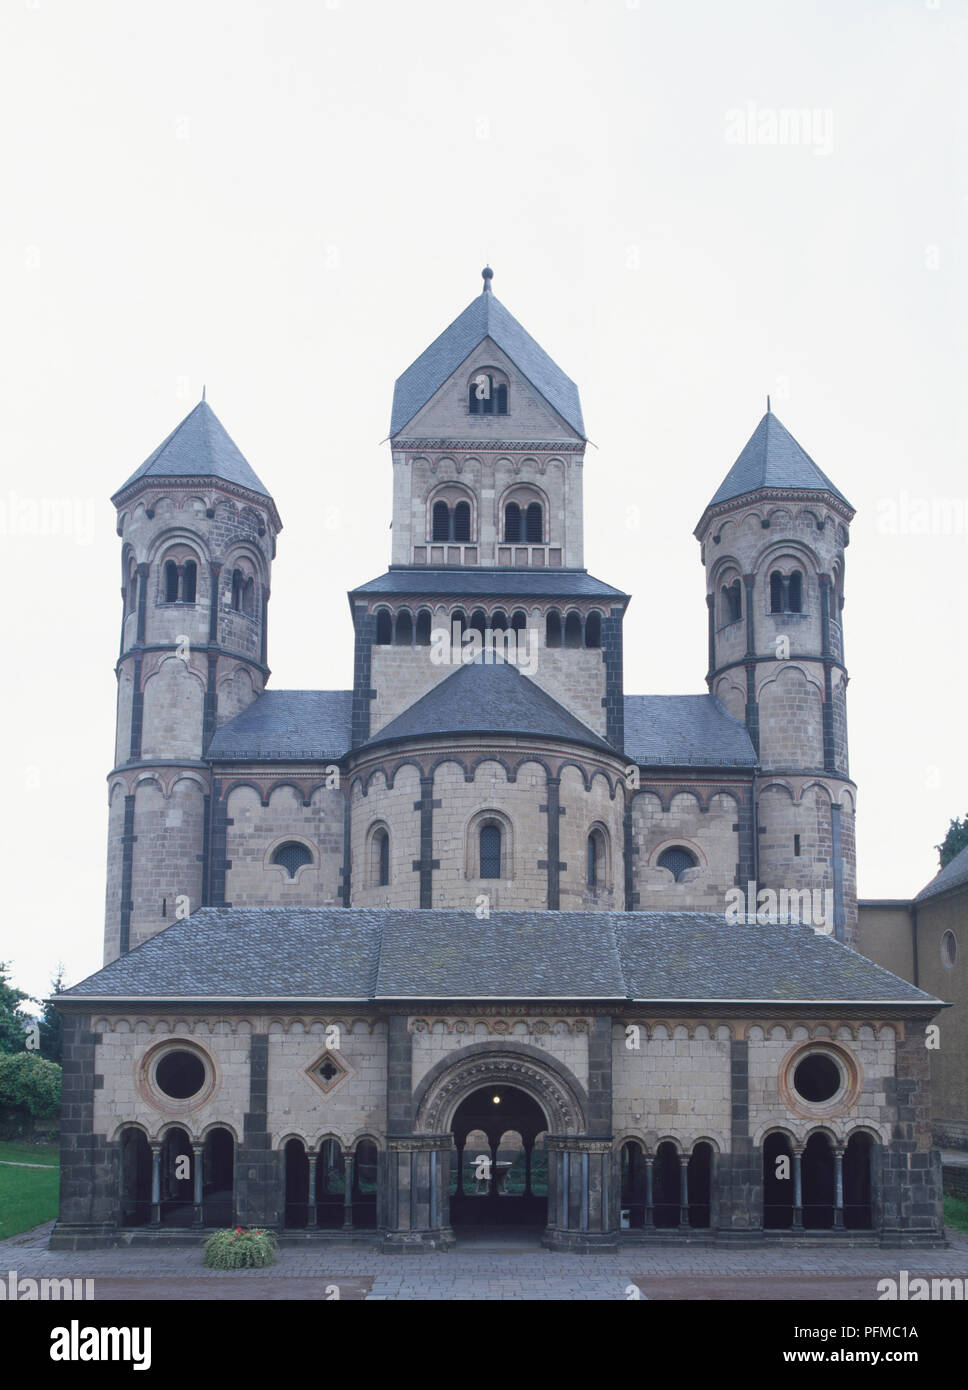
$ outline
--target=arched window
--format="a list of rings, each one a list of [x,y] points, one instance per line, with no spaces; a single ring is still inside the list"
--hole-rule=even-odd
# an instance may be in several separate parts
[[[505,542],[519,542],[522,538],[522,526],[521,507],[515,502],[509,502],[505,507],[505,517],[504,538]]]
[[[417,614],[415,639],[417,645],[430,646],[431,637],[432,615],[428,609],[420,609]]]
[[[178,573],[176,563],[172,560],[167,560],[164,566],[165,594],[165,602],[173,603],[178,601]]]
[[[401,610],[396,616],[394,632],[394,646],[412,646],[413,630],[413,623],[410,613],[406,610]]]
[[[373,887],[383,887],[389,884],[389,873],[390,863],[388,831],[383,827],[379,827],[374,832],[371,839],[371,851],[370,882]]]
[[[582,618],[577,612],[572,611],[566,617],[564,642],[565,648],[578,648],[582,646]]]
[[[182,579],[182,601],[193,605],[196,600],[197,574],[197,567],[196,562],[189,560],[184,564]]]
[[[508,625],[507,616],[504,610],[498,608],[492,615],[490,621],[490,626],[493,631],[503,631],[507,629]]]
[[[495,413],[499,415],[508,415],[508,388],[506,384],[501,384],[494,387],[495,403]]]
[[[312,855],[306,846],[299,842],[292,841],[280,845],[273,853],[271,862],[281,866],[286,870],[290,879],[295,878],[297,872],[302,866],[312,863]]]
[[[539,543],[543,542],[543,520],[541,503],[533,502],[528,505],[526,515],[526,531],[525,538],[528,542]]]
[[[788,581],[788,611],[796,613],[802,612],[802,574],[795,570],[790,575]]]
[[[460,636],[467,630],[467,618],[465,612],[460,609],[456,609],[451,616],[451,628],[456,624],[458,628]]]
[[[601,648],[601,616],[596,612],[592,612],[587,616],[585,627],[585,647],[590,648]]]
[[[475,375],[470,384],[468,398],[469,410],[471,414],[494,414],[494,404],[493,378],[489,373],[481,372]]]
[[[484,610],[479,608],[474,610],[471,616],[469,627],[473,630],[477,631],[483,639],[487,623],[487,619]]]
[[[499,879],[501,875],[501,830],[499,826],[491,821],[481,826],[479,839],[480,861],[480,879]]]
[[[779,571],[774,571],[770,576],[770,607],[772,613],[784,612],[784,580]]]
[[[471,511],[469,501],[460,501],[455,504],[453,519],[453,539],[458,542],[465,542],[471,539]]]
[[[236,612],[241,612],[242,606],[242,598],[244,582],[242,572],[238,569],[234,569],[232,574],[231,587],[231,609]]]
[[[730,624],[741,619],[742,615],[742,606],[741,581],[737,578],[730,585],[722,587],[722,623]]]
[[[605,835],[601,828],[595,827],[588,836],[586,850],[586,876],[587,886],[592,889],[606,887],[607,871],[607,847]]]
[[[546,622],[546,647],[551,648],[561,647],[562,641],[561,618],[558,610],[552,609],[547,613]]]
[[[512,615],[511,620],[511,627],[515,632],[527,630],[527,614],[522,610],[515,610]]]
[[[687,869],[695,867],[697,862],[695,856],[688,850],[680,846],[667,848],[660,856],[657,861],[658,866],[668,870],[672,873],[675,880],[679,881],[682,875]]]
[[[450,539],[450,510],[446,501],[438,501],[433,504],[432,517],[432,540],[437,541],[446,541]]]
[[[254,580],[251,576],[244,581],[242,592],[242,596],[241,605],[243,614],[250,617],[255,617],[255,585]]]
[[[376,644],[381,645],[390,645],[392,641],[392,619],[389,610],[384,608],[379,610],[377,614],[376,635]]]

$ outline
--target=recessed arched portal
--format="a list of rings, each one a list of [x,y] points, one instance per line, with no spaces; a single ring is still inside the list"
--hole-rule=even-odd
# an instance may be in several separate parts
[[[474,1091],[459,1103],[451,1124],[457,1155],[452,1167],[450,1211],[452,1226],[544,1226],[547,1218],[547,1160],[542,1140],[550,1125],[543,1109],[534,1098],[515,1086],[496,1083]]]

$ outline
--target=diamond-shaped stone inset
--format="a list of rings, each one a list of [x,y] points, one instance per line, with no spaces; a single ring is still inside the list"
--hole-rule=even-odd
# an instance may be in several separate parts
[[[347,1068],[337,1056],[331,1051],[327,1050],[316,1059],[307,1070],[308,1074],[324,1092],[330,1092],[349,1074]]]

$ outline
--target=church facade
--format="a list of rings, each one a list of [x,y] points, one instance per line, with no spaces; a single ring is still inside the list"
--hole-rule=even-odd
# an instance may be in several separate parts
[[[462,1227],[517,1224],[538,1228],[549,1248],[588,1250],[627,1241],[840,1239],[940,1243],[940,1163],[931,1141],[925,1032],[942,1002],[858,955],[853,783],[848,768],[842,609],[851,506],[769,409],[697,524],[708,611],[707,693],[664,697],[624,693],[623,644],[629,596],[586,572],[583,549],[584,426],[577,387],[495,297],[487,269],[482,292],[396,381],[390,431],[393,478],[392,556],[387,572],[348,593],[355,649],[352,691],[275,691],[268,687],[268,600],[280,518],[272,498],[204,399],[114,495],[123,556],[116,751],[110,778],[104,968],[57,999],[66,1021],[61,1208],[53,1245],[195,1237],[224,1224],[269,1225],[294,1239],[361,1238],[391,1249],[448,1248]]]

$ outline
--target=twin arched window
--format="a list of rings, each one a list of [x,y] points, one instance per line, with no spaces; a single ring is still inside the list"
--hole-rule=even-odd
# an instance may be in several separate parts
[[[742,619],[742,584],[740,579],[736,578],[732,583],[723,586],[721,591],[722,607],[722,621],[725,626]]]
[[[194,604],[196,600],[197,578],[197,566],[195,561],[188,560],[179,565],[171,558],[164,563],[164,602],[169,603],[187,603]]]
[[[506,503],[504,521],[504,542],[512,542],[543,543],[544,538],[543,521],[543,511],[541,503],[534,501],[523,507],[516,501]]]
[[[508,385],[495,377],[495,373],[490,371],[480,371],[473,376],[468,387],[468,409],[470,414],[483,414],[508,415]]]
[[[785,576],[777,569],[770,574],[770,613],[799,613],[803,611],[803,576],[799,570],[793,570],[789,576]]]
[[[432,510],[432,541],[468,542],[471,538],[471,513],[470,502],[458,500],[452,508],[445,500],[439,500],[434,503]]]
[[[231,595],[231,610],[249,617],[255,617],[255,586],[253,577],[246,577],[240,569],[236,568],[232,572]]]

